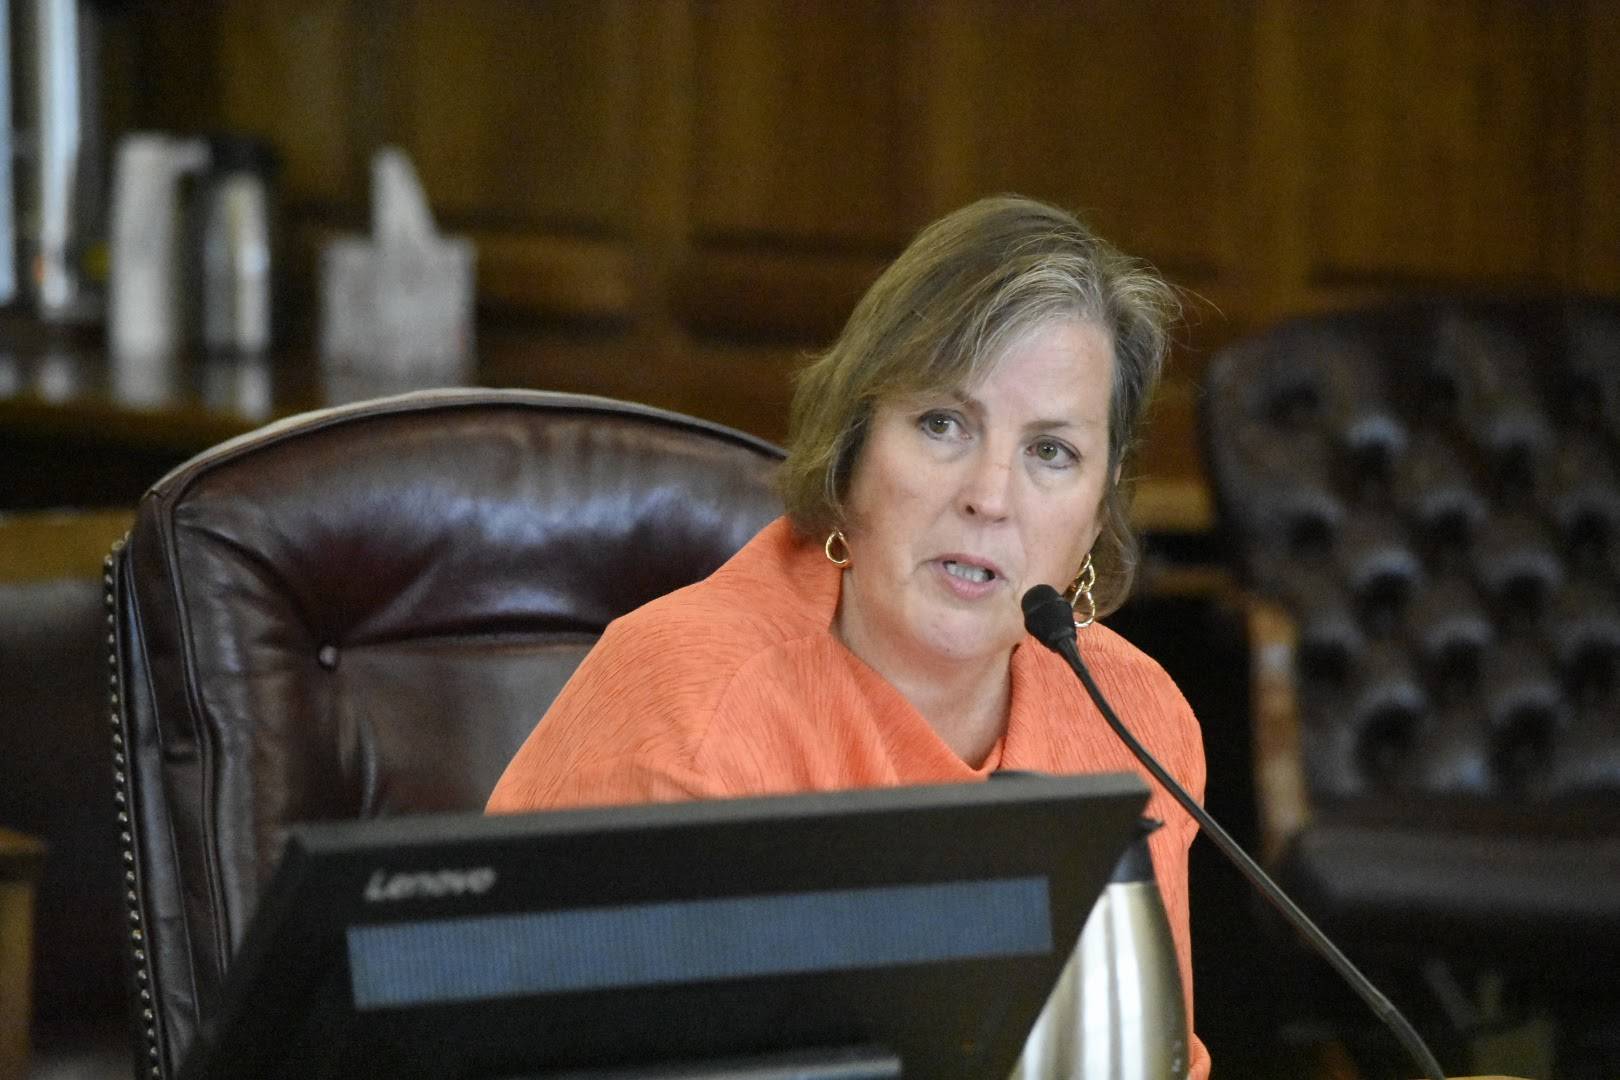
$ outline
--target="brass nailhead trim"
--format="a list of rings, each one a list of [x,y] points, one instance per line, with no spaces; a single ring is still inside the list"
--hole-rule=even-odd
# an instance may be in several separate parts
[[[131,943],[140,1002],[150,1007],[153,1000],[149,985],[151,980],[144,945],[143,921],[134,863],[133,838],[127,809],[130,799],[124,744],[122,707],[116,632],[117,628],[116,571],[117,557],[129,539],[129,533],[117,540],[104,560],[104,600],[107,611],[109,672],[108,677],[109,720],[112,728],[113,759],[115,766],[115,798],[126,881]],[[155,1080],[163,1080],[155,1010],[148,1007],[141,1012],[151,1063],[150,1076]]]

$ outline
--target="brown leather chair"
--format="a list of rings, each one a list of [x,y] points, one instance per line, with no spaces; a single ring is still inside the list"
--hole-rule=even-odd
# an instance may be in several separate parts
[[[24,1076],[72,1077],[76,1080],[129,1076],[123,919],[117,886],[117,837],[108,785],[111,772],[107,756],[107,616],[99,570],[92,558],[89,574],[0,582],[0,824],[44,841],[46,850],[33,900],[31,1054]],[[59,539],[60,529],[13,529],[0,522],[0,544]]]
[[[1210,366],[1204,410],[1206,445],[1222,523],[1250,593],[1257,777],[1265,849],[1274,868],[1357,961],[1413,973],[1434,959],[1461,970],[1503,972],[1546,993],[1551,1008],[1601,999],[1620,954],[1620,360],[1620,304],[1595,300],[1437,299],[1293,320],[1222,352]]]
[[[481,808],[505,764],[610,619],[708,574],[781,510],[770,481],[781,452],[756,438],[694,419],[603,399],[520,391],[433,391],[307,414],[227,443],[174,470],[143,497],[129,541],[110,558],[116,614],[117,798],[128,807],[122,839],[143,1076],[172,1076],[209,1010],[291,823]]]

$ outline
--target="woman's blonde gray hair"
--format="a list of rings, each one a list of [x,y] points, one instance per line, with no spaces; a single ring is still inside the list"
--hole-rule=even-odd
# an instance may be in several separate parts
[[[1130,593],[1140,552],[1128,518],[1132,481],[1126,468],[1146,408],[1164,366],[1170,326],[1181,311],[1175,292],[1152,268],[1115,250],[1068,212],[1024,197],[1002,196],[980,200],[927,226],[866,292],[834,345],[799,373],[792,405],[788,457],[778,477],[789,517],[802,534],[817,539],[849,524],[845,497],[877,405],[907,395],[955,390],[975,385],[1018,338],[1052,321],[1075,320],[1096,324],[1112,337],[1115,361],[1109,416],[1109,477],[1101,508],[1101,532],[1092,552],[1097,571],[1095,597],[1100,615],[1114,611]]]

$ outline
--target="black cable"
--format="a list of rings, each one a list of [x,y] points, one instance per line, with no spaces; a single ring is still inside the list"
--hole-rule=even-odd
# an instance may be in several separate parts
[[[1200,827],[1275,909],[1323,956],[1391,1030],[1408,1053],[1431,1080],[1447,1080],[1437,1060],[1407,1019],[1128,731],[1095,684],[1078,651],[1071,607],[1052,587],[1040,584],[1027,592],[1022,601],[1026,628],[1037,640],[1066,660],[1111,728],[1155,778],[1198,823]]]

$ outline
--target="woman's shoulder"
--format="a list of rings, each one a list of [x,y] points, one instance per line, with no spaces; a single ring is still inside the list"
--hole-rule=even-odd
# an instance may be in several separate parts
[[[663,644],[673,635],[730,654],[746,654],[822,630],[829,626],[837,595],[836,579],[828,585],[826,570],[806,554],[785,518],[776,520],[759,533],[709,577],[653,600],[610,624],[610,635],[634,634],[640,641]]]
[[[704,749],[716,719],[740,691],[768,694],[773,674],[795,667],[785,662],[816,641],[815,618],[795,603],[789,589],[771,587],[773,574],[750,568],[747,548],[708,578],[654,600],[611,622],[556,698],[505,776],[491,807],[504,809],[726,794],[728,781],[703,764]]]
[[[658,598],[610,623],[596,650],[613,654],[635,653],[664,672],[696,668],[714,671],[739,668],[755,655],[809,634],[812,626],[791,608],[772,603],[769,597],[731,588],[711,578]]]
[[[710,714],[738,677],[756,670],[772,656],[797,652],[797,646],[825,636],[832,608],[808,598],[784,560],[792,557],[772,535],[773,525],[709,577],[660,597],[612,621],[577,673],[575,683],[607,681],[645,706],[670,706],[689,719]]]
[[[1173,679],[1158,661],[1116,631],[1100,623],[1096,623],[1079,632],[1078,641],[1082,657],[1095,677],[1125,682],[1134,690],[1149,692],[1185,706],[1185,700]]]
[[[1197,797],[1202,797],[1204,778],[1202,729],[1193,710],[1173,678],[1157,660],[1112,629],[1096,623],[1080,633],[1081,652],[1098,685],[1123,722]]]
[[[1079,632],[1078,643],[1082,660],[1100,690],[1129,726],[1144,725],[1178,742],[1200,739],[1195,713],[1172,677],[1158,661],[1112,629],[1097,622]],[[1065,661],[1030,639],[1018,650],[1029,657],[1014,662],[1032,673],[1034,696],[1064,703],[1064,707],[1089,711],[1093,708],[1087,691]]]

